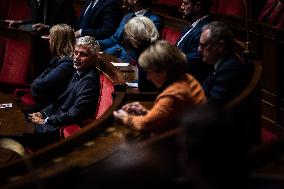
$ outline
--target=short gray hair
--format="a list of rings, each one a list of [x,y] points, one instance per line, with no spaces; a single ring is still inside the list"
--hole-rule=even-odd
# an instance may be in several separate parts
[[[88,36],[84,36],[82,37],[81,37],[77,39],[76,40],[76,45],[78,45],[87,46],[91,51],[91,53],[98,53],[100,50],[100,46],[98,42],[94,37]]]
[[[225,50],[230,53],[234,51],[234,39],[233,34],[229,28],[225,23],[218,21],[214,21],[206,25],[202,28],[202,31],[209,30],[210,32],[209,40],[211,44],[212,43],[217,42],[223,40],[225,44],[226,47]]]

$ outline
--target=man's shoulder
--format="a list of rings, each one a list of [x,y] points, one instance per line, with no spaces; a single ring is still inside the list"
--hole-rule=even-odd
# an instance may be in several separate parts
[[[80,78],[76,85],[77,85],[76,89],[74,90],[81,90],[85,88],[95,88],[93,89],[97,88],[94,86],[99,86],[100,80],[100,75],[98,71],[94,70],[91,70],[87,72],[82,76]]]
[[[218,67],[216,72],[219,73],[226,74],[224,75],[230,74],[237,73],[235,74],[242,72],[245,68],[245,64],[240,61],[241,60],[234,56],[231,56],[224,58]]]
[[[98,70],[94,69],[90,69],[90,70],[86,72],[82,78],[82,79],[86,78],[84,79],[94,79],[98,78],[100,74]]]
[[[234,65],[236,66],[240,66],[240,68],[243,64],[240,59],[235,56],[231,55],[233,56],[230,56],[224,57],[222,62],[224,63],[221,65],[228,66]]]

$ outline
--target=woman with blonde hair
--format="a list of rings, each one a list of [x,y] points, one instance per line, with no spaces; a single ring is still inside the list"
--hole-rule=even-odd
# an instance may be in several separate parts
[[[139,56],[142,52],[144,50],[152,43],[158,40],[159,38],[159,33],[155,25],[148,17],[142,16],[137,16],[128,21],[124,28],[124,45],[126,49],[126,51],[129,57],[127,58],[129,59],[131,64],[137,65],[137,60]],[[156,90],[156,87],[150,82],[146,79],[146,73],[142,70],[140,69],[138,64],[138,83],[139,89],[142,91],[151,91]]]
[[[170,126],[174,126],[175,122],[184,111],[205,103],[206,99],[203,89],[197,80],[189,74],[185,73],[186,59],[185,54],[178,49],[178,48],[166,41],[160,40],[148,47],[140,56],[138,61],[141,68],[146,71],[148,79],[152,81],[162,92],[157,97],[151,110],[148,110],[138,102],[134,102],[123,106],[120,110],[114,112],[114,117],[123,124],[135,130],[150,132],[159,132]]]
[[[73,29],[69,25],[65,24],[57,24],[50,29],[49,40],[49,44],[51,52],[53,57],[49,65],[40,76],[33,81],[31,85],[31,91],[33,99],[36,103],[36,109],[40,109],[50,104],[66,89],[69,82],[75,71],[73,67],[73,54],[75,43],[75,35]]]

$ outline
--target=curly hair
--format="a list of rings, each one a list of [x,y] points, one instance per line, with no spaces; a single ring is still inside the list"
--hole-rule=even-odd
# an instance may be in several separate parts
[[[81,45],[89,47],[89,48],[92,54],[93,52],[94,54],[99,52],[100,50],[100,46],[98,42],[94,37],[88,36],[84,36],[79,38],[76,40],[76,45]]]

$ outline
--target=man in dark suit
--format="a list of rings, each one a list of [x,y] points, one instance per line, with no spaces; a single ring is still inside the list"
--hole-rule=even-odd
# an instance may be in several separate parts
[[[29,119],[35,124],[35,131],[38,133],[50,133],[54,132],[64,125],[77,124],[93,115],[96,110],[96,108],[100,92],[100,85],[99,72],[95,68],[95,66],[98,61],[98,53],[100,50],[98,43],[94,38],[89,36],[85,36],[77,39],[74,54],[74,66],[77,71],[74,75],[69,84],[66,90],[62,95],[58,97],[56,101],[44,109],[40,112],[29,114]]]
[[[234,52],[234,43],[233,34],[225,24],[220,22],[211,22],[211,23],[203,27],[202,34],[201,34],[199,47],[198,49],[202,56],[203,61],[209,64],[214,66],[214,70],[209,75],[203,84],[203,88],[208,100],[208,104],[215,105],[221,107],[225,105],[236,96],[243,90],[247,79],[246,69],[244,64],[238,59]]]
[[[48,30],[51,26],[59,23],[63,23],[67,24],[71,26],[75,26],[76,20],[76,15],[75,10],[73,6],[73,0],[29,0],[29,4],[31,8],[32,13],[32,17],[31,20],[6,20],[6,21],[10,27],[18,27],[21,29],[30,31],[32,30],[36,31],[47,32]]]
[[[202,27],[210,22],[211,18],[209,14],[210,8],[212,3],[211,0],[183,0],[181,7],[183,11],[184,15],[184,19],[185,19],[191,23],[191,25],[185,28],[183,33],[182,33],[181,37],[177,42],[177,47],[181,49],[185,53],[187,57],[187,71],[195,77],[200,82],[204,81],[207,76],[209,72],[211,67],[204,63],[199,52],[198,51],[199,39],[202,31]]]
[[[115,31],[119,23],[121,17],[120,14],[121,10],[120,9],[120,4],[118,0],[88,0],[84,9],[81,13],[79,18],[77,22],[76,30],[77,30],[75,33],[76,37],[85,36],[92,36],[96,38],[97,40],[100,39],[104,39],[110,37]]]

